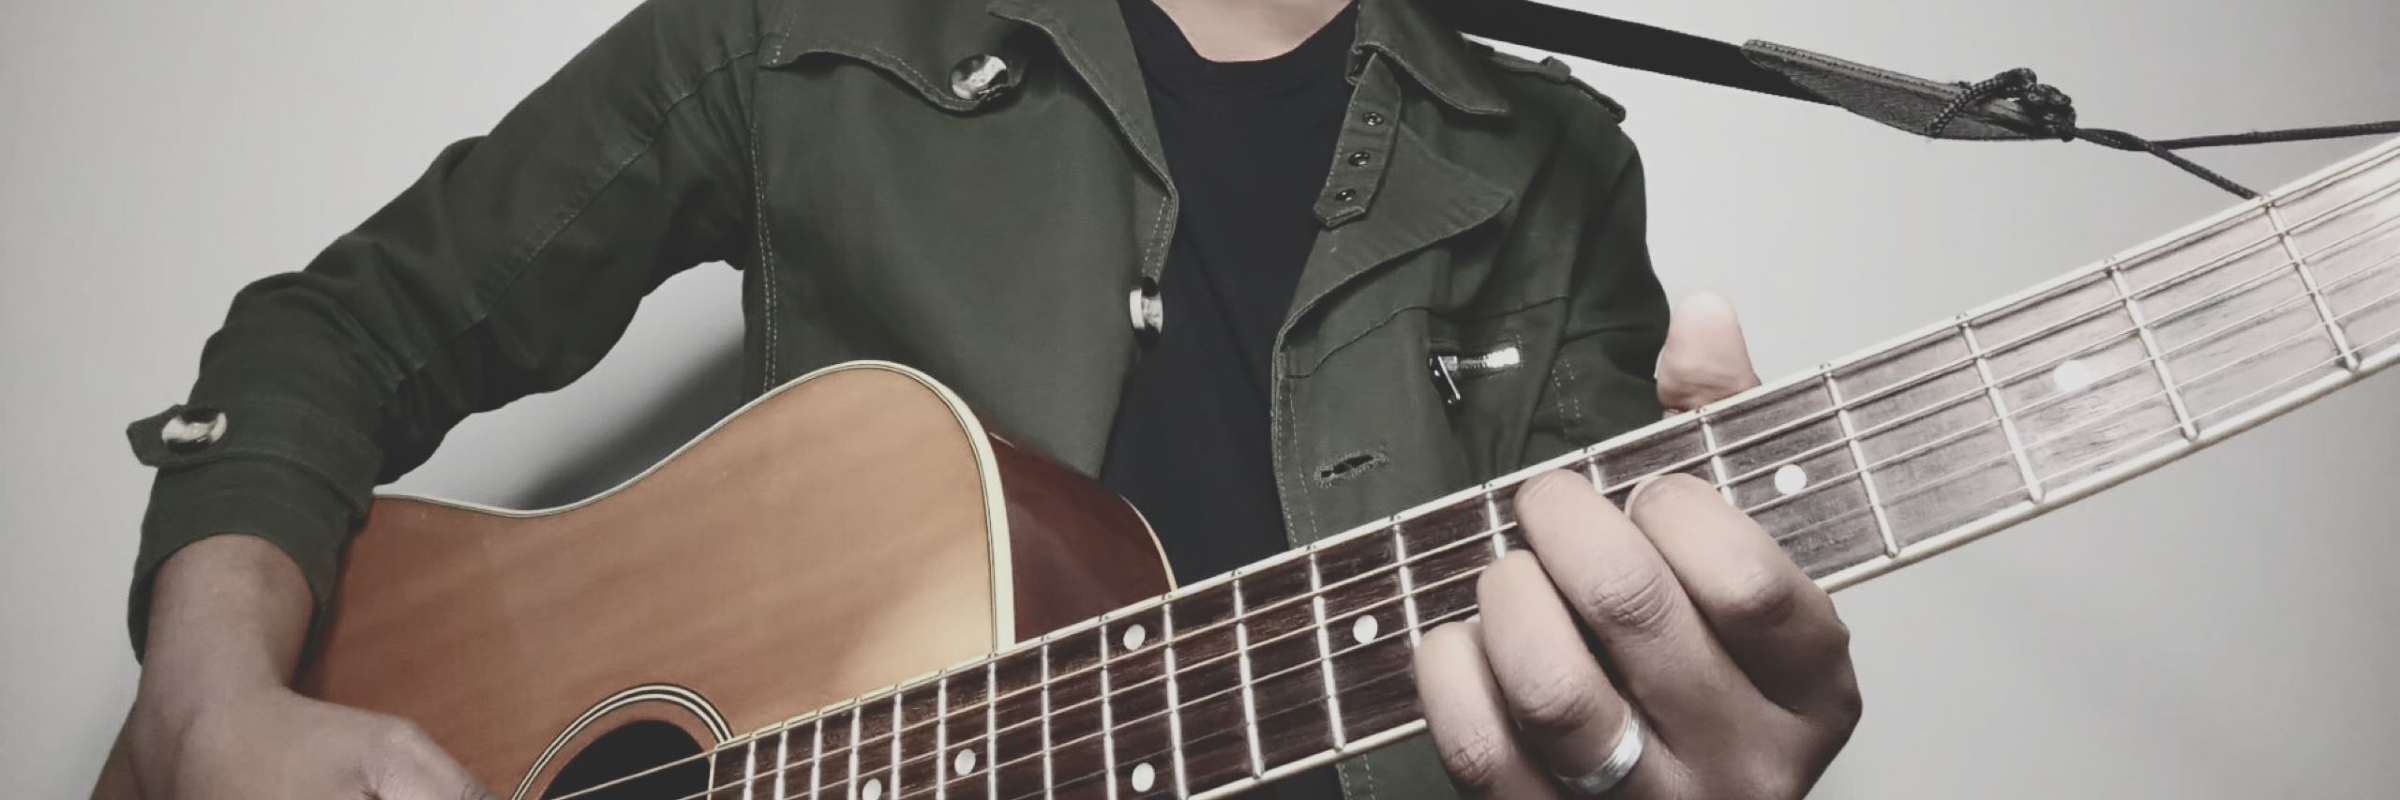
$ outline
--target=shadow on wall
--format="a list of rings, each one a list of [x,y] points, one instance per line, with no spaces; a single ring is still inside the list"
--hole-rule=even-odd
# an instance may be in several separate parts
[[[647,403],[640,405],[601,436],[577,437],[582,449],[563,451],[546,474],[537,473],[523,490],[498,499],[509,508],[548,508],[580,501],[614,487],[654,465],[735,410],[740,404],[739,385],[743,351],[739,337],[715,344],[704,356],[687,360],[688,369],[678,375],[660,375]]]

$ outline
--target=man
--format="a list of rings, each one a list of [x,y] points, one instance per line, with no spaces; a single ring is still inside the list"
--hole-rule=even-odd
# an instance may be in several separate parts
[[[1686,304],[1671,328],[1644,250],[1641,172],[1615,106],[1557,69],[1481,51],[1402,0],[776,0],[651,0],[613,29],[481,138],[448,148],[421,181],[301,272],[254,283],[207,347],[190,406],[134,424],[136,447],[159,468],[130,610],[147,667],[119,752],[146,797],[454,799],[484,790],[406,722],[302,698],[286,688],[313,615],[372,487],[419,464],[460,417],[571,382],[608,350],[647,291],[687,265],[721,259],[745,270],[746,391],[759,392],[826,363],[876,356],[925,368],[1018,438],[1123,492],[1150,516],[1184,578],[1219,572],[1755,384],[1731,312],[1712,298]],[[1480,578],[1481,618],[1429,632],[1416,659],[1429,738],[1343,763],[1338,790],[1354,798],[1507,797],[1795,797],[1807,792],[1859,715],[1844,631],[1829,602],[1751,522],[1694,478],[1646,483],[1620,512],[1570,474],[1538,478],[1516,497],[1534,553],[1510,554]],[[1338,780],[1324,773],[1269,790],[1325,800]]]

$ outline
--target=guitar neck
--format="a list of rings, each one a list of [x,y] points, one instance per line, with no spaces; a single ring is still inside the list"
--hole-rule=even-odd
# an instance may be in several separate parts
[[[1553,468],[1578,471],[1620,504],[1640,479],[1678,471],[1706,479],[1763,525],[1797,564],[1830,590],[1857,583],[2078,499],[2238,432],[2400,360],[2400,139],[2279,191],[2104,262],[1839,362],[1631,433],[1258,564],[1046,636],[1003,653],[733,741],[717,751],[714,797],[825,800],[962,800],[1212,798],[1377,747],[1420,730],[1410,653],[1426,630],[1475,613],[1473,577],[1505,550],[1524,546],[1507,502],[1522,479]]]

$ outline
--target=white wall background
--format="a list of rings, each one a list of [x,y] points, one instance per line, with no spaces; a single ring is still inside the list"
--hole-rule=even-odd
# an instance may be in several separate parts
[[[18,798],[83,794],[131,694],[136,672],[123,634],[124,589],[148,478],[125,452],[120,426],[182,397],[202,342],[239,285],[297,266],[411,180],[441,144],[479,131],[624,11],[633,0],[241,0],[138,4],[11,0],[0,28],[0,427],[0,711],[0,774]],[[2400,589],[2399,380],[2386,375],[2101,497],[1839,597],[1854,630],[1870,714],[1819,793],[1824,797],[2389,797],[2400,783]],[[1627,103],[1652,176],[1655,253],[1671,293],[1719,288],[1743,305],[1767,377],[1805,368],[2140,242],[2230,202],[2160,163],[2081,144],[1937,145],[1810,107],[1578,64],[1578,73]],[[2164,135],[2400,117],[2400,4],[2387,0],[1811,0],[1580,0],[1583,6],[1726,38],[1770,38],[1947,80],[2028,64],[2073,93],[2090,123]],[[578,386],[468,423],[409,489],[528,507],[562,501],[607,485],[730,407],[739,325],[732,272],[710,267],[674,281],[647,306],[621,350]],[[2254,185],[2276,185],[2364,144],[2282,146],[2209,158]],[[592,430],[631,431],[623,441],[582,443]]]

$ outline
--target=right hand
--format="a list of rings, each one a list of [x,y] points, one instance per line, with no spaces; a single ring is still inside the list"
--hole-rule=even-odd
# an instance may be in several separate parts
[[[138,701],[127,726],[127,744],[134,778],[148,800],[498,800],[412,723],[402,719],[307,698],[285,687],[273,686],[188,703]],[[166,710],[178,706],[191,710],[180,714]]]

